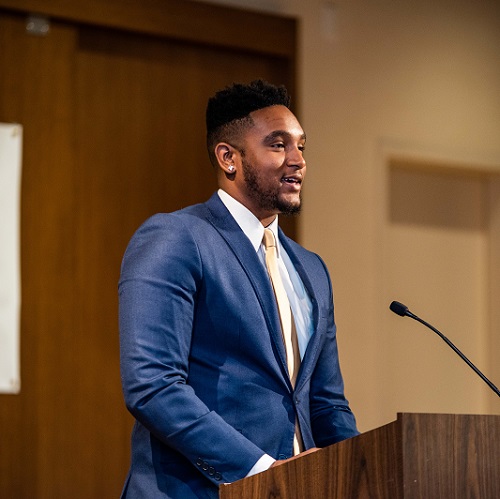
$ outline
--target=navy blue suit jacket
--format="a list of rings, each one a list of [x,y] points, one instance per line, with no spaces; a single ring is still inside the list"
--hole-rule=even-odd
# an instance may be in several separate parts
[[[325,446],[357,434],[354,417],[343,394],[343,383],[338,362],[331,282],[323,261],[280,233],[280,240],[295,266],[312,300],[314,331],[302,362],[295,389],[290,384],[276,303],[267,273],[250,242],[215,193],[209,201],[174,213],[155,215],[143,224],[132,238],[124,257],[119,287],[120,305],[121,369],[126,405],[136,420],[132,436],[132,462],[122,496],[132,498],[181,498],[218,497],[218,484],[242,479],[265,452],[278,460],[291,457],[296,416],[299,421],[305,448]]]

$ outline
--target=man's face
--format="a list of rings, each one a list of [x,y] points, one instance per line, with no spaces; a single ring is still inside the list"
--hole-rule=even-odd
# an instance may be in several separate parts
[[[278,213],[291,214],[299,212],[301,204],[300,194],[303,180],[306,170],[306,165],[303,155],[305,144],[305,134],[293,113],[284,106],[271,106],[251,113],[254,124],[243,134],[241,144],[242,151],[240,156],[242,175],[237,175],[235,182],[239,200],[248,208],[266,225],[271,222]]]

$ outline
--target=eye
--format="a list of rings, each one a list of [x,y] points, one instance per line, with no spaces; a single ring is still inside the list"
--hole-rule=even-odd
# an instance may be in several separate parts
[[[279,143],[275,143],[271,145],[272,148],[281,149],[283,149],[285,146],[286,145],[282,142],[277,142]]]
[[[304,153],[306,148],[306,146],[304,145],[299,145],[298,148],[302,153]]]

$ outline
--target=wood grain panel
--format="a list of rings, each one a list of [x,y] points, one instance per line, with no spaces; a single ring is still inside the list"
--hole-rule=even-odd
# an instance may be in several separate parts
[[[118,355],[117,284],[121,259],[130,236],[143,220],[156,212],[174,210],[206,199],[215,189],[215,177],[206,155],[204,113],[207,98],[217,89],[233,81],[247,81],[258,76],[293,87],[293,63],[286,58],[219,48],[217,43],[206,46],[139,34],[52,20],[49,36],[38,37],[25,34],[25,15],[0,10],[0,121],[19,122],[24,126],[24,153],[22,187],[22,247],[21,394],[0,396],[0,498],[68,499],[118,497],[129,463],[129,445],[132,420],[124,406],[121,392]]]
[[[249,11],[245,11],[201,2],[181,0],[141,0],[140,2],[132,0],[88,0],[84,2],[52,0],[0,0],[0,6],[25,12],[36,12],[60,19],[140,32],[208,45],[217,45],[238,50],[253,51],[285,57],[291,60],[295,58],[296,48],[295,36],[296,30],[296,19]]]
[[[22,287],[21,346],[22,387],[20,396],[3,396],[0,406],[2,424],[1,489],[16,492],[1,497],[39,497],[38,486],[49,464],[53,464],[51,452],[45,454],[44,449],[49,449],[71,459],[72,435],[59,433],[59,427],[74,416],[67,398],[72,388],[73,358],[76,354],[74,339],[76,317],[68,311],[75,309],[75,253],[71,242],[76,234],[73,222],[75,185],[72,147],[71,68],[70,63],[74,41],[72,30],[55,26],[51,38],[26,37],[24,21],[15,17],[2,16],[1,25],[0,59],[1,63],[0,120],[22,123],[24,130],[22,193],[21,257]]]
[[[432,497],[461,498],[489,498],[500,497],[500,417],[496,416],[404,414],[404,426],[401,431],[404,436],[402,444],[406,451],[403,469],[405,496],[412,499]]]
[[[414,414],[398,414],[398,420],[392,423],[273,468],[263,473],[221,487],[220,499],[234,499],[264,497],[295,499],[435,499],[495,499],[500,497],[500,456],[498,451],[500,442],[500,417],[478,415]]]
[[[264,473],[250,477],[221,489],[221,499],[268,497],[286,499],[368,499],[372,498],[383,499],[397,499],[402,497],[402,460],[400,442],[397,425],[391,424],[351,439],[347,440],[271,469]]]

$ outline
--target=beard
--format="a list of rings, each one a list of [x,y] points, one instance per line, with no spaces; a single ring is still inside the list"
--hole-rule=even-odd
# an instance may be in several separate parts
[[[298,203],[293,202],[280,198],[280,192],[279,187],[274,187],[265,183],[259,175],[257,170],[243,158],[242,165],[243,175],[249,194],[261,209],[272,212],[276,211],[281,214],[286,215],[298,215],[301,210],[301,196],[300,194]]]

